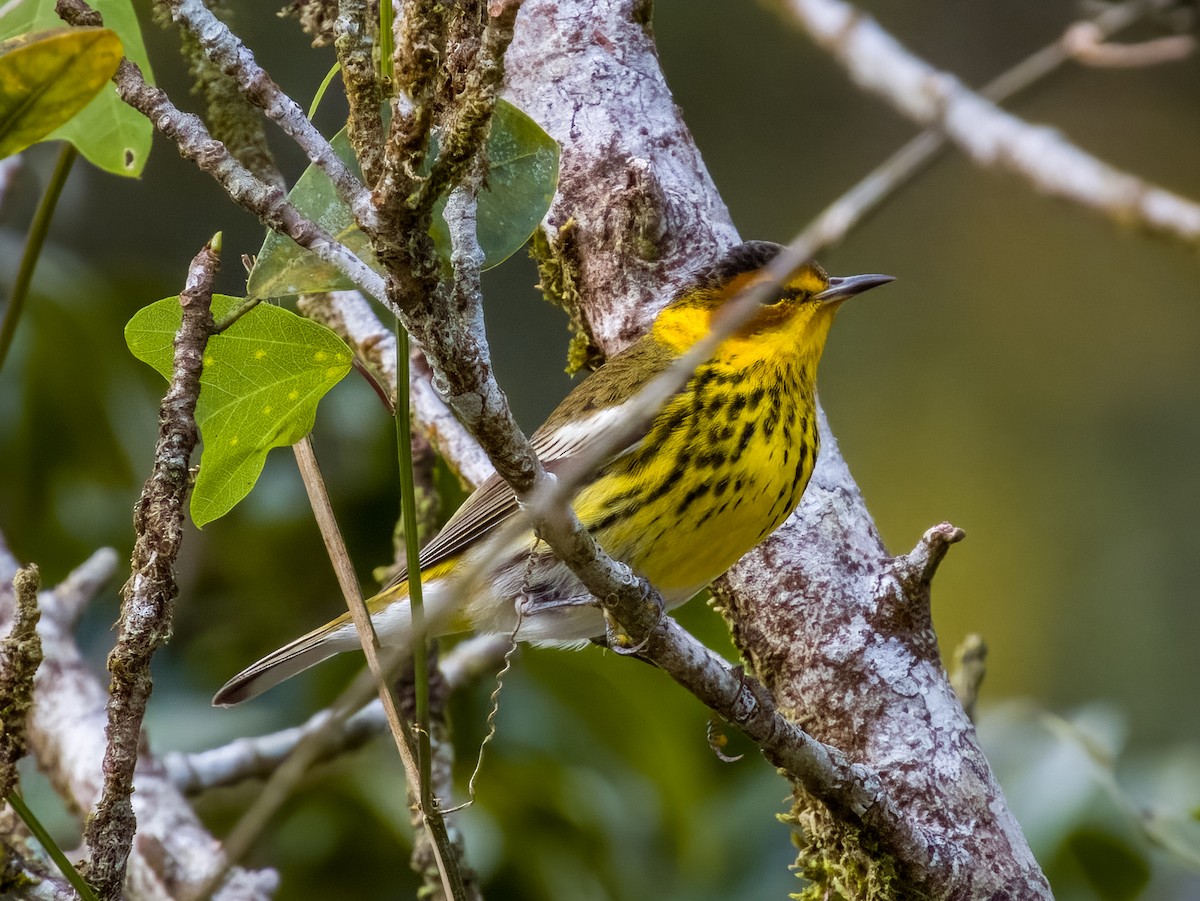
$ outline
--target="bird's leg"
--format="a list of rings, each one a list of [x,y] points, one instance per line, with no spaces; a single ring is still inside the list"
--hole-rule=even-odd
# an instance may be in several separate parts
[[[666,615],[666,607],[660,594],[650,589],[648,593],[656,608],[656,618],[654,627],[648,629],[642,640],[634,644],[632,639],[615,619],[606,606],[602,606],[605,625],[605,640],[609,648],[619,655],[646,659],[640,654],[648,645],[650,637]],[[644,589],[651,587],[643,581]]]

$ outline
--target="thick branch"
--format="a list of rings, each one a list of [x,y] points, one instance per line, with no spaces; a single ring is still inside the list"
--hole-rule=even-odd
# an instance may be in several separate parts
[[[515,37],[506,59],[506,96],[531,116],[563,146],[559,189],[545,223],[559,236],[568,223],[575,251],[567,261],[574,286],[569,303],[583,302],[582,312],[593,338],[606,353],[614,353],[634,340],[688,272],[738,240],[727,210],[674,103],[660,69],[650,30],[651,3],[646,0],[602,0],[594,3],[528,0],[519,17]]]
[[[933,633],[875,617],[864,627],[862,613],[879,607],[881,585],[893,600],[886,606],[920,620],[921,603],[904,597],[859,492],[824,425],[826,440],[802,508],[776,535],[738,565],[723,586],[739,643],[779,705],[821,740],[880,772],[884,793],[902,813],[900,822],[872,832],[899,862],[907,883],[938,897],[985,896],[1006,886],[1024,886],[1022,897],[1048,897],[1048,889],[1001,797],[969,725],[930,649]],[[675,280],[735,239],[733,229],[664,86],[651,43],[638,24],[639,3],[527,0],[508,59],[508,89],[518,103],[564,145],[563,172],[552,215],[557,223],[576,218],[575,238],[585,299],[598,341],[613,350],[638,333]],[[629,218],[616,222],[636,158],[650,161],[636,183],[658,187],[638,194],[653,210],[631,221],[669,221],[663,248],[682,240],[668,266],[650,266],[629,247]],[[846,652],[866,642],[913,662],[895,673],[881,668],[881,657]],[[788,680],[807,666],[813,680],[829,679],[839,690],[793,691]],[[837,641],[840,622],[848,629],[858,622],[857,646]],[[972,779],[944,780],[940,766],[952,765]],[[774,631],[753,628],[761,618],[778,628]],[[897,768],[897,741],[909,743]],[[972,825],[967,837],[950,821]],[[841,725],[852,722],[858,729],[850,736]],[[970,857],[980,847],[995,853]]]

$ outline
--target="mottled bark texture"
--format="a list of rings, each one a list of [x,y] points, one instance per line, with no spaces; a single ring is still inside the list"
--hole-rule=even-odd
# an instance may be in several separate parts
[[[100,794],[107,694],[75,643],[74,631],[79,614],[116,572],[118,561],[115,552],[103,548],[73,571],[62,583],[39,594],[41,617],[37,626],[45,655],[35,679],[35,704],[28,722],[28,741],[31,752],[70,812],[82,818],[92,808]],[[186,798],[172,785],[158,759],[143,748],[134,779],[133,807],[139,829],[130,854],[125,886],[128,897],[148,901],[170,901],[191,895],[221,857],[221,846],[203,827]],[[272,895],[279,879],[273,870],[251,871],[236,869],[216,897],[220,901],[264,901]],[[14,603],[10,582],[18,567],[0,535],[0,633],[11,628]]]
[[[173,602],[178,593],[173,567],[182,542],[184,501],[189,489],[189,461],[199,437],[194,415],[199,394],[204,352],[214,325],[211,310],[212,281],[219,263],[219,236],[201,250],[192,263],[184,291],[179,295],[183,319],[174,343],[174,362],[171,382],[160,406],[159,429],[152,472],[135,507],[135,538],[130,577],[124,588],[117,641],[107,661],[111,676],[101,796],[86,825],[85,838],[89,851],[87,878],[102,899],[122,898],[126,867],[137,825],[131,798],[142,735],[142,723],[152,687],[150,663],[154,653],[170,636]]]
[[[807,861],[834,868],[856,854],[883,861],[879,875],[893,893],[948,898],[1037,898],[1051,895],[941,667],[930,622],[928,582],[932,569],[889,557],[824,421],[825,441],[814,478],[800,509],[779,532],[735,567],[719,588],[740,648],[778,703],[817,737],[878,772],[889,795],[909,820],[904,835],[863,835],[852,818],[828,817],[829,829],[809,832]],[[561,229],[570,222],[573,275],[594,340],[610,354],[641,332],[679,277],[738,238],[665,85],[646,23],[647,4],[627,0],[575,3],[527,0],[508,57],[507,94],[564,146],[560,188],[548,220]],[[922,553],[939,557],[948,536],[935,530]],[[796,804],[811,810],[813,801],[799,791]]]

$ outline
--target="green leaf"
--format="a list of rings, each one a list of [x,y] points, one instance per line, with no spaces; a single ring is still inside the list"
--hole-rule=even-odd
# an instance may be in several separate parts
[[[548,210],[557,187],[560,157],[558,144],[533,120],[518,108],[504,101],[498,101],[487,145],[488,169],[484,187],[479,196],[477,223],[478,238],[485,255],[484,269],[499,265],[526,242]],[[431,234],[442,258],[449,262],[451,242],[443,214],[447,197],[443,196],[435,206]]]
[[[479,197],[477,233],[485,255],[484,269],[498,265],[523,245],[547,211],[557,188],[559,145],[523,112],[503,100],[497,104],[487,145],[489,165],[485,186]],[[336,270],[287,238],[272,232],[265,239],[248,281],[247,292],[253,297],[274,297],[350,288],[354,286]],[[369,242],[354,223],[350,210],[339,200],[331,182],[316,166],[309,166],[288,195],[297,208],[343,242],[378,273],[383,271],[369,250]],[[449,262],[450,241],[443,215],[445,197],[436,204],[431,234],[440,257]],[[338,155],[358,172],[358,168],[345,129],[330,141]]]
[[[196,417],[203,443],[199,473],[192,493],[191,516],[198,528],[222,516],[247,495],[257,481],[270,448],[291,445],[311,431],[318,401],[349,371],[353,355],[333,331],[277,306],[259,305],[208,342]],[[183,316],[176,296],[156,302],[138,311],[126,326],[125,339],[133,355],[169,379],[173,364],[173,341]],[[241,298],[213,295],[213,317],[220,318],[244,302]]]
[[[87,106],[115,73],[123,52],[120,40],[114,32],[105,28],[63,28],[29,33],[0,42],[0,157],[10,156],[43,139]]]
[[[47,136],[47,140],[68,140],[93,164],[111,173],[132,177],[140,175],[149,153],[153,128],[145,117],[121,101],[114,88],[103,88],[80,113]],[[115,32],[123,46],[125,56],[138,65],[148,82],[154,83],[132,0],[93,0],[90,5],[103,15],[105,27]],[[0,40],[24,33],[62,27],[63,23],[54,11],[54,0],[19,0],[8,8],[0,22]]]
[[[247,293],[252,297],[279,297],[352,288],[353,284],[334,268],[290,239],[269,230],[247,281]],[[288,198],[301,212],[332,235],[378,272],[383,273],[370,250],[368,239],[354,223],[349,207],[342,204],[331,181],[319,168],[310,164],[289,193]],[[336,154],[356,172],[360,172],[348,135],[344,128],[330,142]]]

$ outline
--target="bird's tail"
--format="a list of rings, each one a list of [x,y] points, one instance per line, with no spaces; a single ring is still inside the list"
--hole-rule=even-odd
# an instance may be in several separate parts
[[[255,697],[283,681],[341,652],[358,647],[358,640],[348,614],[344,615],[298,638],[254,663],[230,679],[215,695],[212,702],[214,706],[225,707],[233,706]]]
[[[261,659],[233,677],[213,696],[213,706],[230,707],[245,701],[341,652],[358,649],[360,645],[356,630],[349,614],[343,614],[336,619],[298,638]],[[407,648],[411,645],[411,613],[406,580],[369,599],[367,603],[378,639],[384,647]],[[427,635],[437,636],[459,631],[468,625],[459,612],[463,596],[437,574],[423,588]]]

